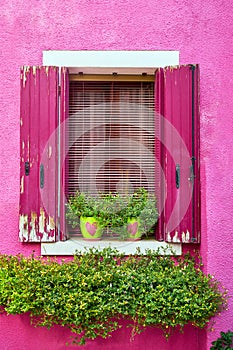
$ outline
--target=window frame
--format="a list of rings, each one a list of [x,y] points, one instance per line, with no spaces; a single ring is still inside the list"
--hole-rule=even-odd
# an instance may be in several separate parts
[[[124,75],[141,74],[154,74],[156,68],[162,68],[168,66],[179,65],[179,51],[43,51],[43,66],[49,66],[68,67],[70,75],[79,73],[98,74],[111,74],[115,73]],[[160,242],[153,239],[143,240],[135,242],[111,241],[106,240],[95,242],[84,242],[81,238],[73,237],[65,241],[49,242],[41,242],[41,255],[74,255],[76,251],[84,251],[89,248],[94,247],[101,249],[111,246],[113,248],[115,248],[126,255],[136,253],[138,247],[142,254],[146,254],[147,249],[161,250],[161,254],[167,254],[182,255],[182,243],[174,243]],[[77,62],[79,65],[77,68]]]

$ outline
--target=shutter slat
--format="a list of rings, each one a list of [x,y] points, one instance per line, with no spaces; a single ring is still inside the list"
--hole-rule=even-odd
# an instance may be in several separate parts
[[[60,74],[60,96],[59,100],[60,104],[60,128],[59,139],[60,137],[59,143],[60,151],[59,149],[60,159],[60,190],[59,192],[60,196],[59,201],[60,205],[59,222],[59,239],[63,241],[68,239],[68,231],[66,227],[65,211],[66,195],[67,191],[66,174],[68,171],[68,159],[67,155],[69,150],[69,141],[68,137],[69,133],[69,124],[68,120],[69,114],[69,73],[67,68],[63,67],[62,66]]]

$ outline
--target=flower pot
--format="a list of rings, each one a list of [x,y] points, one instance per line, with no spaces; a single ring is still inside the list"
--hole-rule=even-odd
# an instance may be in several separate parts
[[[127,226],[128,237],[127,240],[135,241],[136,240],[140,240],[142,235],[142,233],[140,229],[140,222],[138,218],[131,218],[133,219],[128,219]]]
[[[82,217],[81,215],[80,220],[80,229],[84,239],[87,240],[100,240],[102,235],[102,229],[99,225],[98,222],[95,217]]]

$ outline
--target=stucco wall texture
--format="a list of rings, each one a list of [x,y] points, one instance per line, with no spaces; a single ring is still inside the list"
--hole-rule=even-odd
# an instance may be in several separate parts
[[[233,2],[226,0],[205,1],[149,0],[68,0],[58,1],[32,0],[28,2],[21,0],[1,0],[0,5],[0,141],[1,158],[0,169],[1,178],[0,191],[1,195],[0,206],[0,252],[11,254],[22,253],[28,255],[35,249],[36,254],[41,254],[39,245],[24,245],[18,242],[19,170],[19,108],[20,102],[19,79],[19,65],[42,65],[42,50],[180,50],[180,64],[191,63],[199,63],[201,71],[201,181],[202,203],[202,236],[201,251],[207,272],[215,275],[229,291],[229,296],[233,296],[233,242],[232,238],[233,174],[233,134],[232,101],[233,85],[232,72],[233,50],[232,32],[233,24]],[[84,349],[127,349],[190,350],[202,350],[209,349],[211,341],[217,337],[220,331],[233,330],[233,301],[229,299],[229,309],[216,319],[215,332],[200,332],[191,327],[187,327],[183,335],[174,335],[168,343],[162,337],[160,331],[150,329],[136,338],[134,343],[129,341],[129,330],[122,330],[113,335],[112,340],[90,342]],[[70,334],[63,329],[55,327],[51,330],[30,328],[28,316],[12,316],[0,315],[0,350],[48,350],[58,350],[66,348],[64,344]]]

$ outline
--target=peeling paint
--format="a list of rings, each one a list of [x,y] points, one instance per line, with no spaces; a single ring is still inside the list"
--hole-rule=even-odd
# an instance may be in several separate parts
[[[21,116],[20,121],[20,125],[22,128],[23,124],[23,120]]]
[[[30,240],[34,240],[33,241],[37,239],[36,230],[37,232],[36,228],[37,218],[37,213],[33,212],[31,212],[31,216],[30,227],[31,228],[30,231]]]
[[[168,66],[164,68],[165,72],[167,69],[168,71],[172,71],[178,68],[180,66],[178,65],[170,65],[172,66]]]
[[[182,242],[185,243],[189,243],[190,241],[190,234],[188,230],[185,231],[187,232],[182,232]]]
[[[175,231],[175,234],[172,240],[172,242],[176,243],[180,243],[180,240],[178,236],[179,235],[178,231]]]
[[[54,230],[55,229],[55,225],[54,218],[50,216],[49,215],[48,224],[48,231]]]
[[[172,242],[171,236],[169,231],[167,234],[167,240],[168,242]]]
[[[19,220],[19,237],[21,242],[28,241],[28,216],[26,215],[20,215]]]
[[[25,145],[24,140],[22,143],[22,148],[24,151]]]
[[[39,222],[39,232],[44,234],[45,232],[44,227],[45,229],[45,213],[43,209],[41,207],[40,211]]]
[[[52,155],[52,146],[49,146],[48,149],[48,158],[50,159]]]
[[[38,66],[33,66],[32,68],[32,72],[34,76],[36,75],[37,67]]]
[[[24,192],[24,174],[21,178],[20,185],[20,194],[23,194]]]
[[[28,66],[24,66],[23,69],[22,80],[23,78],[23,87],[25,87],[27,79],[27,76],[30,70],[30,67]]]
[[[190,242],[190,234],[188,230],[186,232],[186,241],[189,242]]]
[[[46,213],[42,207],[40,210],[40,216],[35,212],[31,212],[30,215],[26,215],[22,214],[19,218],[19,238],[21,242],[54,242],[55,238],[55,222],[53,217],[49,217],[46,221]],[[45,228],[47,229],[45,232]]]
[[[184,232],[182,232],[182,234],[181,238],[183,243],[186,242],[186,237]]]
[[[45,70],[47,77],[49,73],[49,66],[46,66]]]

